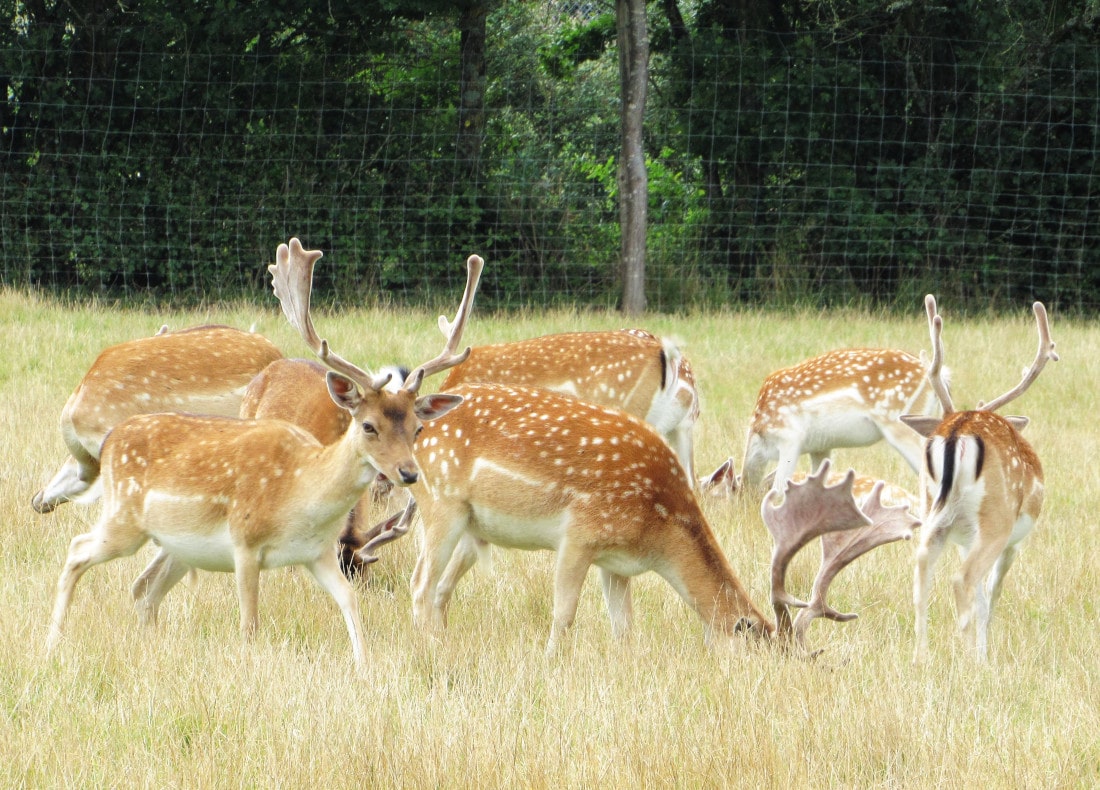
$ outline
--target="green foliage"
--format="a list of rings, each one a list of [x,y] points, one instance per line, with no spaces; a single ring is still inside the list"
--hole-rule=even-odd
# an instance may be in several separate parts
[[[1079,265],[1065,257],[1096,249],[1098,240],[1086,230],[1099,205],[1088,189],[1096,146],[1095,119],[1100,108],[1094,79],[1084,86],[1081,74],[1096,74],[1096,32],[1091,24],[1060,28],[1029,25],[1027,20],[1049,22],[1043,6],[966,3],[949,6],[848,2],[784,7],[766,31],[725,3],[701,3],[690,42],[663,36],[667,58],[661,72],[678,99],[678,129],[713,176],[715,231],[736,230],[729,256],[712,264],[728,271],[731,283],[754,281],[753,292],[818,304],[866,299],[909,304],[924,289],[948,290],[975,301],[1015,303],[1035,297],[1074,306],[1096,305],[1094,282],[1083,291],[1067,287]]]
[[[0,139],[5,175],[0,184],[0,282],[184,300],[256,292],[274,246],[292,234],[327,252],[317,287],[342,299],[422,300],[462,276],[455,262],[476,251],[493,261],[483,292],[488,303],[615,303],[618,277],[618,69],[611,4],[489,3],[484,120],[479,162],[459,161],[460,4],[436,1],[303,4],[289,0],[256,6],[229,0],[184,4],[20,4],[0,30]],[[649,166],[649,302],[659,309],[740,302],[913,304],[928,289],[983,305],[1042,299],[1063,310],[1100,308],[1095,172],[1100,124],[1100,61],[1095,4],[1079,0],[936,4],[918,0],[756,4],[703,1],[651,4],[652,57],[645,144]]]
[[[585,20],[575,21],[567,17],[556,37],[543,46],[540,51],[543,66],[551,77],[560,80],[569,78],[578,64],[599,59],[610,45],[614,44],[616,37],[616,19],[614,13],[601,13]]]

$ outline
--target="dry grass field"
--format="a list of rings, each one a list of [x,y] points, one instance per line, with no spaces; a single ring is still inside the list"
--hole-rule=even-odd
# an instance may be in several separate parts
[[[206,573],[170,593],[155,632],[138,629],[128,587],[154,551],[91,569],[78,586],[65,640],[48,660],[43,648],[54,587],[70,539],[95,521],[99,505],[67,505],[46,516],[31,511],[30,499],[65,455],[56,420],[66,398],[102,347],[158,330],[207,322],[257,328],[293,357],[305,352],[274,304],[213,306],[203,311],[156,313],[60,303],[0,290],[0,404],[0,787],[332,788],[345,787],[840,787],[1047,788],[1100,786],[1100,567],[1095,552],[1100,479],[1096,472],[1100,325],[1051,318],[1061,357],[1009,411],[1033,418],[1026,434],[1045,463],[1048,494],[1043,516],[1009,576],[993,627],[990,665],[977,665],[958,643],[948,579],[959,563],[946,552],[936,575],[931,610],[932,662],[912,667],[911,542],[882,547],[845,570],[833,586],[830,603],[861,616],[846,625],[818,620],[808,635],[822,655],[812,662],[765,647],[707,648],[701,624],[664,581],[652,573],[635,581],[636,631],[626,645],[612,641],[595,575],[591,573],[568,644],[556,659],[542,654],[551,618],[550,554],[495,551],[492,569],[478,567],[458,586],[449,629],[437,640],[412,628],[408,581],[416,553],[413,535],[384,547],[359,591],[371,653],[367,669],[356,674],[347,635],[333,602],[299,569],[271,571],[261,577],[259,634],[247,647],[238,637],[236,596],[231,575]],[[768,372],[831,348],[864,344],[927,349],[926,321],[919,303],[907,319],[851,312],[782,314],[730,313],[647,317],[642,326],[678,338],[696,369],[704,399],[696,457],[703,472],[731,456],[740,464],[745,427],[759,383]],[[1035,353],[1036,334],[1028,304],[1011,317],[965,318],[941,302],[956,404],[965,407],[1009,389]],[[316,316],[318,328],[343,355],[370,366],[422,360],[439,350],[434,312],[367,310]],[[710,500],[704,506],[721,543],[759,606],[766,609],[770,540],[754,506]],[[566,330],[621,327],[618,315],[563,312],[500,316],[475,312],[465,340],[483,343]],[[881,446],[835,454],[836,462],[916,489],[916,478],[893,451]],[[807,595],[815,552],[811,547],[792,573],[791,590]]]

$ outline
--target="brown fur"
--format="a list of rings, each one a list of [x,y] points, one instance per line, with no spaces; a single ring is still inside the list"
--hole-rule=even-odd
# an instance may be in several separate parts
[[[236,417],[244,390],[254,376],[283,354],[263,336],[223,326],[204,326],[127,341],[102,351],[65,404],[60,419],[61,429],[70,457],[46,487],[35,495],[32,506],[40,512],[47,512],[87,490],[99,475],[100,448],[109,430],[131,416],[160,412],[189,412]]]
[[[463,562],[440,581],[456,544],[466,536],[505,547],[552,550],[558,554],[551,649],[572,622],[581,584],[590,565],[600,566],[614,629],[620,634],[630,626],[629,577],[650,569],[664,576],[715,633],[733,634],[747,620],[769,634],[773,628],[754,605],[725,558],[693,494],[692,487],[671,449],[641,419],[537,388],[468,384],[453,389],[465,399],[463,405],[424,431],[416,445],[425,479],[412,490],[424,516],[425,540],[413,578],[415,618],[423,626],[442,627],[453,586],[471,563]]]

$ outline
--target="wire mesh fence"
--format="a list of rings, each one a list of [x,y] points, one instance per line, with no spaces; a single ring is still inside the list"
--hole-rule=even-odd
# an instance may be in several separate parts
[[[4,30],[0,134],[5,165],[0,192],[0,281],[9,285],[188,301],[259,294],[274,247],[293,234],[327,254],[317,286],[339,300],[420,301],[458,286],[465,256],[476,251],[490,262],[483,288],[485,302],[506,307],[549,304],[614,305],[618,297],[618,70],[608,15],[560,16],[541,4],[506,4],[491,15],[479,82],[464,81],[463,32],[445,18],[390,25],[367,38],[344,25],[315,34],[284,21],[244,37],[229,17],[220,36],[134,18],[89,26],[16,17]],[[1097,129],[1100,118],[1100,50],[1091,31],[1022,43],[909,33],[895,25],[866,24],[858,36],[839,37],[836,30],[776,31],[702,24],[683,30],[655,18],[647,109],[649,220],[646,281],[650,307],[661,310],[737,304],[915,304],[929,290],[976,309],[1041,298],[1056,309],[1093,312],[1099,307]]]

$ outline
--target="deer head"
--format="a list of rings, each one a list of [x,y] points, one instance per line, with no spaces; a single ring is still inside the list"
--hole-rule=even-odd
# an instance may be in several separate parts
[[[377,471],[399,486],[415,483],[420,471],[412,452],[412,445],[423,421],[441,416],[461,402],[460,398],[444,394],[433,394],[417,398],[417,393],[424,378],[459,364],[469,356],[470,348],[456,354],[473,302],[484,261],[474,254],[467,260],[468,278],[462,301],[453,322],[441,317],[441,326],[446,325],[448,338],[443,351],[433,359],[418,366],[410,373],[396,393],[388,390],[389,376],[378,376],[349,362],[331,350],[327,341],[320,337],[314,328],[310,313],[310,300],[314,265],[323,254],[319,251],[305,251],[297,238],[277,249],[277,262],[270,266],[274,291],[288,320],[323,364],[328,367],[327,384],[332,401],[350,413],[371,440],[370,462]]]

